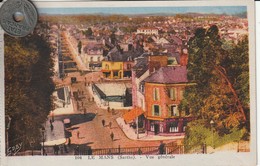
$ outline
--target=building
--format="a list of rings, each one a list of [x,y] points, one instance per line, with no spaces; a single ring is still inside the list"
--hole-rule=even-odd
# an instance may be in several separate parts
[[[187,124],[192,118],[184,113],[179,112],[178,107],[183,97],[183,93],[186,86],[193,85],[188,82],[187,77],[187,73],[186,66],[165,66],[167,67],[162,67],[144,80],[144,93],[146,108],[145,116],[146,120],[146,129],[148,133],[157,135],[158,134],[163,135],[176,134],[174,133],[182,134],[185,130]]]
[[[100,70],[102,65],[103,55],[103,46],[102,44],[92,43],[88,43],[83,49],[83,54],[81,55],[83,60],[84,64],[86,64],[86,67],[93,70]]]
[[[138,28],[137,30],[137,34],[152,35],[158,35],[159,34],[159,30],[156,28]]]
[[[108,53],[108,54],[102,62],[102,71],[101,69],[104,78],[115,79],[126,79],[131,77],[131,69],[134,64],[134,59],[142,54],[142,52],[140,51],[133,50],[125,52],[119,46],[114,48]]]
[[[102,83],[98,83],[92,84],[92,89],[93,93],[97,95],[103,106],[108,106],[112,108],[116,108],[127,107],[132,105],[132,99],[131,101],[132,96],[131,91],[131,85],[128,80],[128,82],[119,82],[115,83],[115,82]]]
[[[193,119],[189,115],[183,114],[178,111],[178,106],[182,100],[183,94],[185,87],[193,84],[189,83],[187,79],[187,71],[186,67],[188,59],[187,52],[183,51],[178,60],[173,65],[171,57],[166,54],[162,55],[151,55],[145,54],[135,59],[135,65],[132,70],[132,97],[133,109],[125,115],[123,117],[127,123],[137,123],[134,121],[138,119],[138,124],[139,128],[145,128],[148,134],[171,135],[183,135],[188,122]]]

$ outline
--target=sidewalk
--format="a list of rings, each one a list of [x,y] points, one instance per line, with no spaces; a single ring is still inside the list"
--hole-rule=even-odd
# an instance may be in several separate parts
[[[182,139],[185,137],[183,136],[164,136],[152,135],[148,135],[145,133],[139,134],[139,139],[137,139],[137,134],[136,134],[134,129],[132,128],[127,124],[125,124],[124,119],[121,117],[117,118],[116,120],[119,126],[128,138],[132,140],[140,140],[144,141],[159,140],[177,140]]]
[[[44,145],[47,146],[54,146],[55,144],[58,145],[64,144],[66,141],[65,137],[64,126],[62,121],[54,120],[56,121],[52,122],[53,128],[53,130],[51,130],[50,123],[49,121],[46,122],[45,127],[45,140]]]
[[[64,36],[65,40],[67,43],[69,47],[69,50],[72,56],[72,57],[77,64],[77,66],[79,69],[80,70],[85,71],[89,71],[89,69],[87,69],[83,62],[82,61],[82,60],[78,54],[76,50],[73,46],[73,45],[69,39],[69,37],[67,33],[65,33],[67,32],[63,33],[63,38]]]
[[[68,98],[69,92],[70,91],[71,91],[69,87],[67,87],[68,89],[68,91],[64,93],[65,95],[65,99],[68,99],[69,98],[69,101],[64,103],[66,104],[63,107],[63,101],[59,100],[58,97],[57,92],[56,90],[53,94],[53,96],[57,98],[57,100],[55,102],[56,107],[55,110],[54,110],[50,113],[49,117],[54,116],[61,115],[74,114],[76,113],[73,106],[73,102],[71,97],[69,97]],[[67,88],[64,88],[64,91],[66,91],[65,89]]]

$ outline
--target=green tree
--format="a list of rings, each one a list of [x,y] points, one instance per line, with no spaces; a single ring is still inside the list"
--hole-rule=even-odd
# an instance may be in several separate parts
[[[22,142],[24,146],[23,150],[30,149],[30,142],[34,140],[38,144],[41,140],[41,136],[40,129],[46,120],[50,110],[52,110],[53,105],[51,96],[54,90],[54,84],[51,78],[53,75],[53,62],[49,45],[45,39],[35,34],[34,34],[21,38],[14,38],[6,35],[4,38],[5,42],[5,94],[5,113],[12,118],[9,133],[9,143],[11,147],[17,143]]]
[[[89,37],[93,35],[93,32],[91,28],[86,29],[88,30],[83,31],[83,34],[87,37]]]
[[[234,128],[240,129],[249,124],[249,79],[248,56],[248,45],[247,36],[236,45],[234,44],[231,48],[223,47],[222,39],[220,38],[217,26],[213,25],[208,29],[200,28],[196,30],[194,37],[191,38],[188,43],[189,47],[188,51],[189,53],[189,62],[187,66],[188,70],[188,79],[196,83],[196,86],[188,87],[184,94],[184,99],[179,106],[179,109],[190,113],[199,120],[203,120],[203,122],[199,124],[206,128],[210,128],[210,121],[214,120],[215,124],[215,128],[218,134],[223,135],[231,134]],[[191,129],[186,132],[193,132],[191,125]],[[189,137],[190,133],[185,137]]]

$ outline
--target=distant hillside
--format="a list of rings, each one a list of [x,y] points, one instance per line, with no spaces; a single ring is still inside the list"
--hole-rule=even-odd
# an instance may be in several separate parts
[[[243,13],[234,14],[233,16],[236,16],[242,18],[247,18],[247,12],[243,12]]]

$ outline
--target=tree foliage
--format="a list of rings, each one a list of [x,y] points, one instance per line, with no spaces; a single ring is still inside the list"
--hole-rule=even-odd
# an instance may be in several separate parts
[[[78,48],[78,53],[81,54],[82,47],[82,43],[83,42],[79,41],[77,46]]]
[[[189,80],[195,82],[196,86],[187,88],[184,94],[184,98],[179,107],[182,111],[189,112],[199,120],[204,120],[202,126],[207,127],[212,119],[215,123],[215,127],[219,135],[231,134],[233,128],[240,128],[247,127],[249,130],[249,89],[248,42],[247,35],[241,41],[236,44],[234,42],[230,49],[225,49],[223,42],[219,35],[218,27],[214,25],[208,29],[200,28],[195,31],[195,35],[190,39],[188,45],[189,45],[188,52],[189,50],[188,76]]]
[[[4,38],[5,40],[5,55],[4,53],[5,61],[5,113],[11,117],[11,125],[9,131],[9,140],[10,146],[14,145],[17,141],[21,142],[25,145],[25,149],[29,149],[29,143],[33,141],[39,143],[41,137],[40,130],[43,124],[46,120],[50,110],[52,109],[52,100],[51,96],[54,90],[54,84],[51,78],[53,75],[53,62],[49,45],[46,40],[35,34],[21,38],[14,38],[6,35]]]
[[[89,37],[93,35],[93,32],[91,28],[86,29],[88,30],[82,31],[82,33],[87,37]]]

